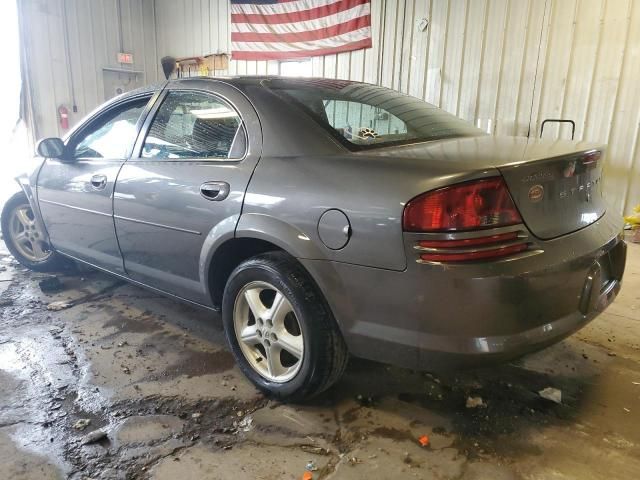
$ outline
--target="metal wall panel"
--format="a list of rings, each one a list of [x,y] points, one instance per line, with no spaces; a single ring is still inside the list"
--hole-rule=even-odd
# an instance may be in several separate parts
[[[218,0],[155,0],[157,36],[157,47],[159,56],[171,55],[177,57],[199,56],[214,53],[227,53],[230,49],[229,22],[230,24],[229,2]]]
[[[31,101],[29,124],[33,139],[48,136],[58,136],[64,134],[59,125],[57,109],[62,104],[69,110],[69,122],[71,126],[105,100],[103,67],[118,68],[140,71],[140,83],[152,83],[159,79],[154,16],[154,0],[20,0],[19,5],[22,22],[22,41],[28,61],[29,90]],[[117,63],[117,53],[121,51],[133,53],[135,64],[123,66]],[[75,103],[78,112],[72,111]]]
[[[546,118],[568,118],[577,122],[576,138],[610,143],[605,172],[608,199],[618,213],[640,202],[640,99],[636,86],[640,78],[640,0],[372,0],[373,49],[312,58],[313,75],[364,81],[388,86],[424,99],[462,117],[489,132],[502,135],[539,136],[541,122]],[[55,106],[70,103],[70,77],[74,84],[80,114],[100,103],[103,86],[100,71],[103,66],[116,64],[118,0],[23,0],[23,10],[33,26],[29,40],[31,49],[34,108],[43,133],[55,133],[50,126],[56,125]],[[230,52],[230,12],[228,0],[120,0],[122,41],[136,56],[136,68],[145,72],[148,82],[162,77],[158,59],[164,55],[187,56]],[[228,70],[219,74],[279,74],[279,62],[231,61]],[[543,136],[550,140],[570,137],[570,128],[548,125]],[[67,24],[72,67],[69,73],[62,41],[65,17]],[[430,23],[424,31],[419,28],[422,18]]]

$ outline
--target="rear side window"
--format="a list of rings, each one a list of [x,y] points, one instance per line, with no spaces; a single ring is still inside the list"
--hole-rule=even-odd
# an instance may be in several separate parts
[[[226,159],[243,157],[246,150],[246,135],[239,115],[234,108],[222,99],[214,95],[201,92],[172,91],[167,96],[158,110],[145,140],[142,151],[142,158],[165,159],[198,158]]]

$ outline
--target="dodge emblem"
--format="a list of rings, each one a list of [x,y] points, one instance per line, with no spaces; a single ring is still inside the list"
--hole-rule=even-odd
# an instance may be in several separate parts
[[[538,202],[542,200],[544,196],[544,189],[542,185],[535,185],[530,188],[528,192],[528,196],[531,202]]]
[[[565,178],[569,178],[574,176],[576,169],[576,161],[569,161],[565,169],[563,171],[563,175]]]

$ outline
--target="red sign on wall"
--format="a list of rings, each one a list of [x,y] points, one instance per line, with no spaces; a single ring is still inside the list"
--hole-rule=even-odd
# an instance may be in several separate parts
[[[117,55],[118,59],[118,63],[125,64],[132,64],[134,63],[132,54],[128,53],[119,52]]]

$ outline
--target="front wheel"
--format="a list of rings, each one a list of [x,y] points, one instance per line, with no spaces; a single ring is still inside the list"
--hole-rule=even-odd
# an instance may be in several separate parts
[[[257,387],[276,398],[295,401],[310,397],[327,389],[340,378],[346,365],[348,357],[346,346],[335,321],[321,293],[297,261],[283,252],[270,252],[245,261],[233,271],[226,285],[223,300],[223,319],[226,335],[234,355],[242,371]]]
[[[66,262],[62,257],[55,253],[46,240],[46,236],[37,223],[33,210],[24,192],[18,192],[9,199],[4,207],[0,218],[3,237],[7,248],[18,262],[29,269],[42,272],[59,270],[65,266]]]

